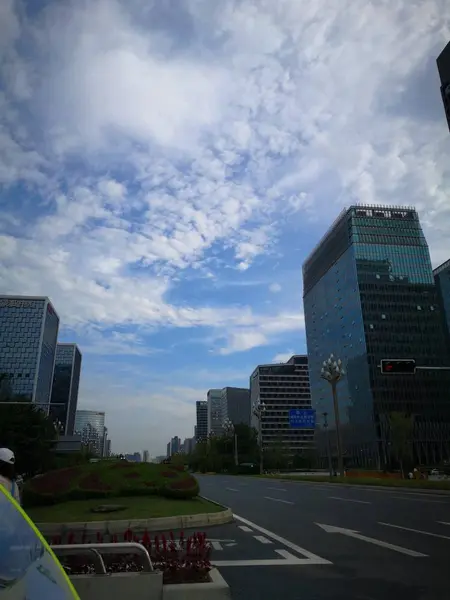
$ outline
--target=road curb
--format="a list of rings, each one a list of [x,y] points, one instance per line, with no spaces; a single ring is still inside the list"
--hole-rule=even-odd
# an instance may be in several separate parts
[[[195,527],[204,527],[210,525],[219,525],[229,523],[233,521],[233,514],[230,508],[223,507],[221,504],[205,498],[202,496],[200,497],[218,506],[221,506],[224,510],[214,513],[203,513],[195,515],[186,515],[170,517],[143,519],[120,520],[62,523],[35,523],[44,536],[52,536],[63,535],[70,531],[77,532],[95,533],[99,532],[103,534],[123,534],[127,529],[131,529],[133,533],[146,531],[160,531],[178,529],[185,529]]]

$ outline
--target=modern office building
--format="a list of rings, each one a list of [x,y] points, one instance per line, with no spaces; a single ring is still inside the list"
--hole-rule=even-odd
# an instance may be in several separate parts
[[[95,454],[101,458],[103,455],[103,448],[105,429],[105,412],[89,410],[77,410],[75,418],[75,425],[74,430],[76,435],[80,435],[82,439],[82,444],[90,449]]]
[[[437,63],[441,84],[441,94],[448,126],[450,131],[450,42],[449,42],[437,59]]]
[[[171,442],[168,442],[167,445],[166,456],[168,459],[171,455]]]
[[[207,439],[208,433],[208,405],[206,401],[196,401],[196,416],[195,437],[197,442]]]
[[[446,345],[437,290],[434,281],[428,247],[422,231],[417,212],[413,208],[380,206],[352,206],[343,211],[305,262],[303,266],[304,307],[311,387],[312,402],[319,415],[327,411],[331,429],[334,429],[334,412],[330,384],[321,378],[322,363],[332,354],[343,361],[347,374],[338,385],[338,392],[342,439],[347,464],[379,466],[391,461],[389,414],[400,410],[414,417],[414,452],[416,461],[430,464],[448,455],[450,412],[450,372],[434,370],[418,370],[415,375],[381,375],[380,363],[381,359],[400,358],[416,359],[416,365],[434,367],[450,365],[450,359]]]
[[[171,440],[171,453],[172,455],[180,452],[181,450],[181,440],[178,436],[174,436]]]
[[[303,355],[294,355],[286,363],[258,365],[250,377],[250,390],[251,404],[264,403],[266,409],[262,415],[262,448],[267,449],[276,444],[282,446],[286,453],[292,456],[300,454],[305,450],[311,450],[314,445],[314,429],[290,429],[289,418],[289,410],[294,409],[311,409],[311,399],[308,368],[308,357]],[[258,421],[256,416],[252,414],[252,426],[258,429]]]
[[[106,444],[106,450],[105,455],[106,457],[110,457],[111,455],[111,439],[107,439]]]
[[[447,334],[447,340],[450,348],[450,259],[449,259],[434,270],[433,275],[438,292],[441,310],[441,314],[443,321],[443,326]]]
[[[183,445],[183,452],[186,454],[190,454],[194,451],[196,441],[195,437],[191,437],[193,438],[185,438]]]
[[[235,425],[240,424],[244,424],[250,426],[251,420],[250,390],[246,388],[226,387],[221,390],[221,413],[222,423],[228,419]]]
[[[0,296],[0,373],[8,376],[8,392],[22,397],[38,405],[47,412],[49,407],[52,387],[59,322],[59,318],[48,297],[6,296]]]
[[[207,393],[207,408],[208,430],[208,435],[213,435],[220,436],[223,432],[223,428],[222,424],[223,420],[222,415],[222,389],[210,389]]]
[[[62,430],[65,435],[73,435],[75,423],[75,416],[77,408],[79,384],[80,379],[82,356],[76,343],[58,343],[56,349],[56,353],[50,409],[50,415],[55,419],[62,423]]]
[[[143,450],[142,453],[142,462],[149,463],[150,461],[150,455],[148,450]]]

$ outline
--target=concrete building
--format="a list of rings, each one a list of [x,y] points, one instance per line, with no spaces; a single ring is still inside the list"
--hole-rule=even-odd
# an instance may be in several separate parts
[[[80,379],[82,356],[76,343],[58,343],[56,347],[56,354],[50,408],[50,414],[53,419],[58,421],[63,424],[61,429],[64,435],[73,435],[75,423],[75,416],[77,408],[79,384]]]
[[[321,378],[322,363],[332,354],[343,361],[347,373],[338,386],[342,441],[348,465],[377,467],[393,461],[390,436],[390,414],[396,411],[410,414],[414,421],[413,447],[416,461],[423,464],[437,464],[440,460],[449,459],[450,419],[450,371],[418,370],[415,375],[387,376],[381,373],[380,360],[392,358],[415,359],[417,365],[434,367],[450,365],[439,299],[428,248],[416,210],[407,207],[354,205],[342,212],[303,265],[304,309],[313,407],[320,413],[328,412],[331,434],[334,429],[334,412],[330,384]]]
[[[206,440],[208,435],[208,405],[206,401],[196,401],[196,416],[195,437],[197,442],[202,440]]]
[[[221,390],[221,415],[222,423],[228,418],[234,425],[243,424],[250,426],[251,422],[251,413],[250,390],[247,388],[226,387]]]
[[[80,435],[84,446],[87,447],[95,454],[99,457],[103,457],[103,447],[105,428],[105,412],[88,410],[77,410],[75,418],[75,425],[74,429],[76,435]]]
[[[449,259],[438,267],[433,271],[434,280],[438,291],[441,311],[443,326],[446,332],[448,344],[450,348],[450,259]]]
[[[266,409],[262,417],[262,440],[263,448],[267,449],[276,444],[282,446],[288,455],[293,456],[314,447],[314,430],[308,429],[291,429],[289,422],[289,410],[294,409],[311,409],[311,399],[308,366],[308,357],[303,355],[294,355],[286,363],[258,365],[250,377],[250,389],[251,403],[264,403]],[[252,414],[252,426],[258,429],[258,418]]]
[[[134,462],[139,463],[141,462],[141,453],[139,452],[135,452],[130,454],[125,454],[125,459],[130,462]]]
[[[142,462],[148,463],[149,461],[150,463],[150,455],[148,450],[143,450],[142,453]]]
[[[183,445],[183,452],[186,454],[191,454],[193,451],[195,447],[195,443],[196,443],[195,437],[191,437],[193,438],[185,438]]]
[[[59,318],[48,297],[8,296],[0,296],[0,372],[8,377],[3,383],[3,392],[20,396],[29,401],[37,404],[48,413],[49,408],[54,371],[56,349],[59,324]]]
[[[207,393],[207,408],[208,430],[208,435],[214,435],[219,436],[223,434],[222,402],[222,389],[210,389]]]
[[[449,42],[437,59],[437,65],[441,83],[441,93],[443,104],[448,126],[450,131],[450,42]]]

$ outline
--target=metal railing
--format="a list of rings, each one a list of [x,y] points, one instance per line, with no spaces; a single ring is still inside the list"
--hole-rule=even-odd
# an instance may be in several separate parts
[[[95,574],[107,574],[106,568],[103,558],[104,555],[111,555],[136,554],[141,560],[141,564],[143,572],[152,572],[154,568],[149,554],[145,547],[141,544],[136,542],[122,542],[120,543],[103,543],[59,545],[52,545],[51,548],[58,558],[66,556],[79,556],[88,555],[91,557],[95,570]]]

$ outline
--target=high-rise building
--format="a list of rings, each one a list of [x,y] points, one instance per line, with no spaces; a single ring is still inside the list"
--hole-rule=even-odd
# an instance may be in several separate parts
[[[208,430],[208,435],[214,435],[219,436],[223,433],[222,418],[222,400],[221,402],[222,393],[222,389],[210,389],[207,393],[207,408]]]
[[[221,390],[221,415],[222,423],[228,418],[234,425],[243,424],[250,426],[251,420],[250,390],[247,388],[226,387]]]
[[[105,455],[106,457],[110,457],[111,455],[111,439],[107,439],[106,444],[106,450]]]
[[[290,428],[289,413],[290,409],[311,409],[311,400],[308,367],[308,357],[303,355],[294,355],[286,363],[258,365],[250,377],[250,395],[252,404],[264,403],[266,409],[262,415],[262,448],[267,449],[274,445],[281,445],[286,453],[293,456],[313,447],[314,443],[314,430]],[[258,427],[257,417],[252,414],[252,426]]]
[[[447,334],[447,340],[450,347],[450,259],[434,269],[433,273],[435,282],[438,292],[444,328]]]
[[[150,463],[150,455],[148,450],[143,450],[142,453],[142,462],[148,463],[149,461]]]
[[[450,130],[450,42],[449,42],[437,59],[437,63],[441,84],[441,94],[445,112],[448,126]]]
[[[193,451],[195,447],[195,443],[196,443],[195,437],[191,437],[193,438],[185,438],[183,445],[183,452],[186,454],[191,454]]]
[[[82,439],[82,444],[90,449],[95,454],[100,457],[103,456],[103,448],[105,428],[105,412],[89,410],[77,410],[75,418],[75,425],[74,430],[75,434],[80,435]]]
[[[450,372],[418,370],[416,375],[382,375],[379,361],[391,358],[413,358],[419,366],[446,366],[450,364],[443,330],[437,291],[434,281],[428,247],[422,231],[417,213],[413,208],[380,206],[352,206],[342,212],[303,265],[304,307],[311,387],[312,402],[318,413],[328,412],[331,428],[334,429],[334,412],[330,384],[321,378],[322,363],[332,354],[343,361],[347,374],[338,385],[338,392],[342,438],[347,464],[379,466],[392,459],[391,453],[389,415],[395,411],[410,413],[414,419],[414,442],[415,460],[429,464],[438,460],[448,449],[450,414]]]
[[[6,296],[0,296],[0,373],[7,375],[9,391],[39,405],[43,409],[48,411],[52,387],[59,322],[59,318],[48,297]]]
[[[171,442],[168,442],[167,445],[166,457],[168,458],[170,457],[172,452],[171,451]]]
[[[50,415],[56,420],[63,424],[61,429],[65,435],[73,435],[75,422],[75,416],[77,408],[79,386],[82,357],[77,345],[74,343],[58,343],[56,349],[56,355],[50,409]]]
[[[171,455],[178,453],[181,451],[181,440],[178,436],[174,436],[171,440]]]
[[[196,423],[195,436],[197,442],[207,439],[208,433],[208,405],[206,401],[196,401]]]

